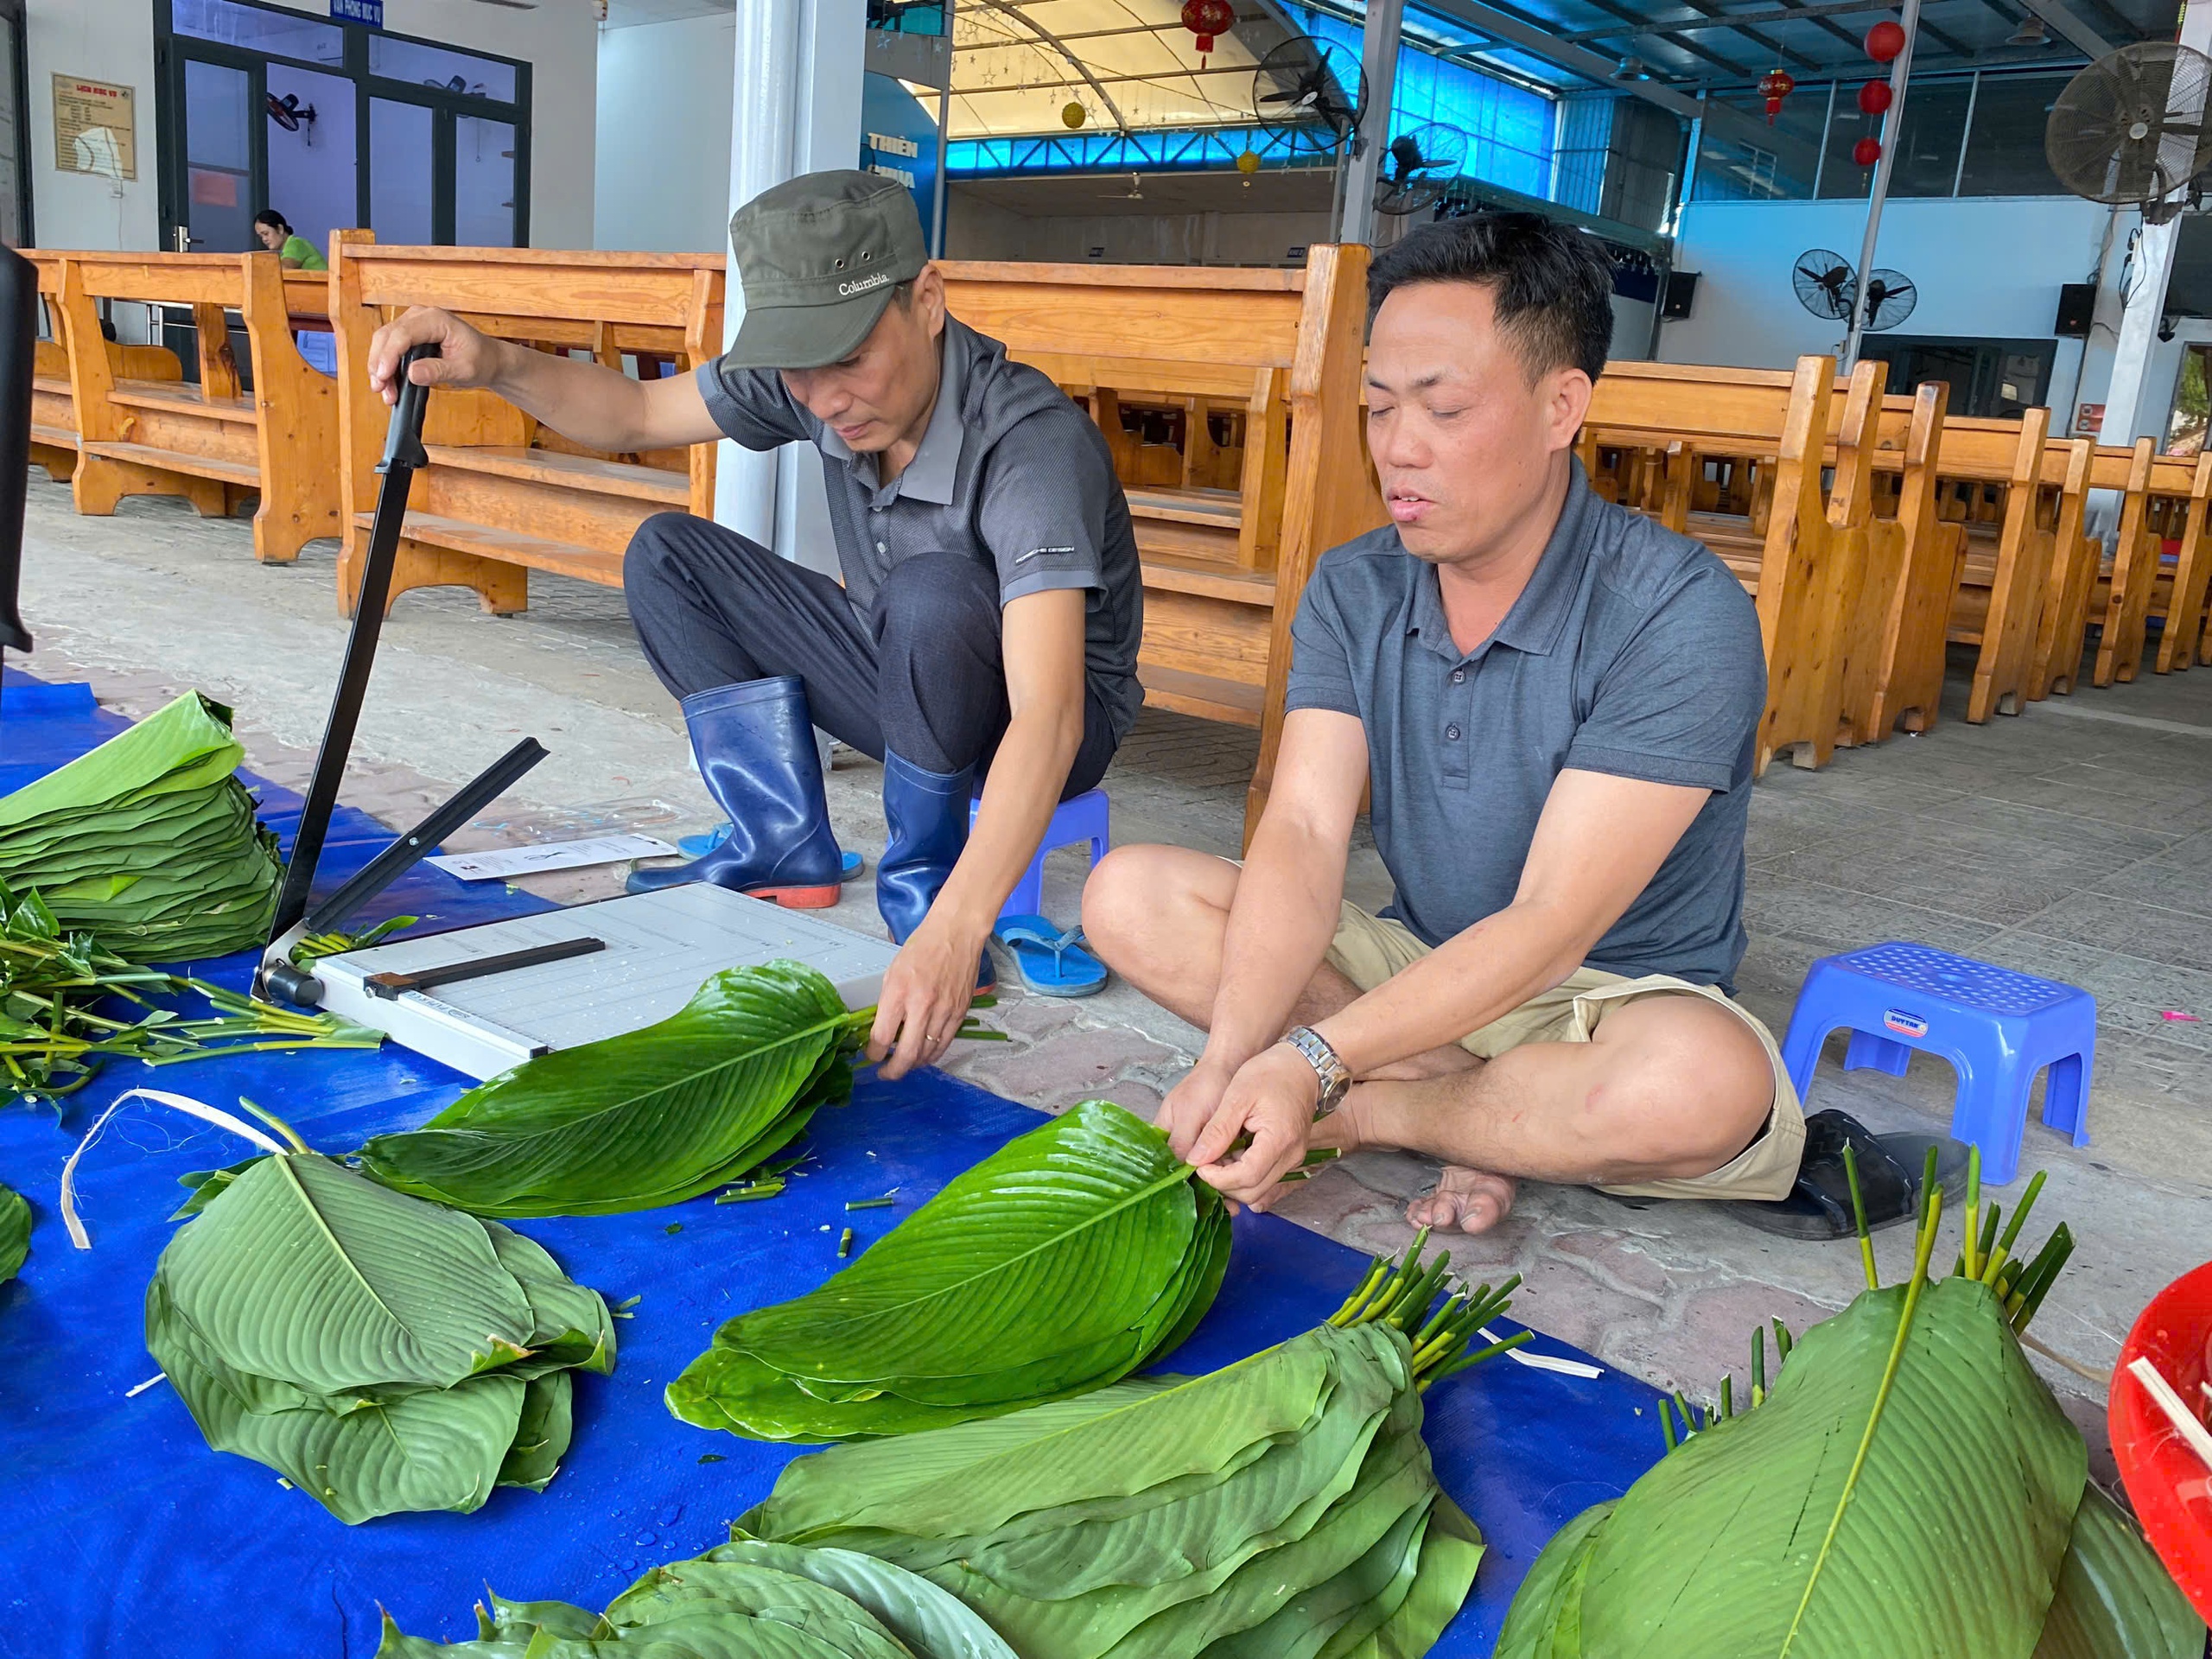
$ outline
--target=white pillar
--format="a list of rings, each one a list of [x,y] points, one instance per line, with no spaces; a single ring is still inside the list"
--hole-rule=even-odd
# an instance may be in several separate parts
[[[866,0],[738,0],[730,179],[731,213],[768,188],[803,173],[858,164]],[[762,454],[724,441],[716,461],[716,520],[791,557],[833,569],[817,466],[810,445]],[[744,315],[741,287],[733,262],[727,289],[725,343],[734,337]]]
[[[1403,0],[1369,0],[1364,20],[1362,67],[1369,94],[1355,146],[1357,154],[1348,160],[1338,239],[1344,244],[1373,242],[1374,204],[1378,164],[1391,137],[1395,72],[1402,27]]]
[[[2099,440],[2100,443],[2126,446],[2142,435],[2162,437],[2166,400],[2164,389],[2146,397],[2145,372],[2156,344],[2156,328],[2164,312],[2179,226],[2177,218],[2163,225],[2145,225],[2135,250],[2133,283],[2119,332]],[[2197,53],[2212,52],[2212,3],[2183,10],[2179,42]],[[2202,118],[2200,107],[2171,111],[2191,125]]]

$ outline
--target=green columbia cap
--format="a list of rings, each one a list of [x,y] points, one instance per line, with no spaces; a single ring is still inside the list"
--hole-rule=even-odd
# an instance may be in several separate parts
[[[807,370],[838,362],[859,347],[886,309],[894,288],[919,276],[928,257],[918,212],[908,189],[893,179],[855,170],[832,170],[805,175],[770,188],[738,210],[729,226],[746,313],[725,359],[734,368]]]

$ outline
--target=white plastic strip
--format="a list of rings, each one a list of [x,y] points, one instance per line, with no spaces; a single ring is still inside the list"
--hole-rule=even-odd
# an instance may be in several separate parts
[[[1505,1351],[1505,1357],[1517,1363],[1534,1369],[1586,1379],[1594,1379],[1604,1375],[1603,1368],[1561,1357],[1531,1353],[1523,1346]],[[1495,1343],[1502,1339],[1487,1327],[1480,1327],[1478,1333],[1488,1343]]]
[[[147,1089],[133,1089],[118,1096],[97,1119],[65,1164],[60,1180],[60,1211],[73,1246],[82,1251],[92,1249],[91,1240],[77,1213],[75,1205],[74,1173],[78,1162],[99,1137],[109,1120],[119,1108],[135,1098],[143,1098],[169,1107],[236,1134],[269,1154],[283,1154],[289,1149],[238,1116],[190,1098],[166,1091]]]
[[[2212,1470],[2212,1433],[2197,1420],[2168,1380],[2146,1357],[2138,1357],[2127,1368],[2167,1417],[2180,1437],[2203,1462],[2208,1470]]]

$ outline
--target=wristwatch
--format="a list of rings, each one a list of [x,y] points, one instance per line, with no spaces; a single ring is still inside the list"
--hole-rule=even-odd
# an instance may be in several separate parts
[[[1281,1040],[1297,1051],[1313,1068],[1319,1082],[1320,1092],[1314,1115],[1316,1121],[1329,1116],[1340,1105],[1352,1082],[1352,1075],[1327,1040],[1309,1027],[1300,1026],[1288,1031]]]

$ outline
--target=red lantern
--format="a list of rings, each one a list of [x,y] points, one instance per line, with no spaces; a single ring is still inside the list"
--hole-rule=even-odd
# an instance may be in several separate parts
[[[1865,38],[1864,44],[1867,54],[1878,63],[1887,63],[1896,59],[1904,49],[1907,38],[1902,26],[1893,20],[1885,19],[1872,26]]]
[[[1795,88],[1796,83],[1793,77],[1778,67],[1767,72],[1758,82],[1758,90],[1765,102],[1766,117],[1770,124],[1773,124],[1781,109],[1783,99]]]
[[[1236,22],[1236,14],[1229,0],[1185,0],[1180,10],[1180,19],[1184,26],[1196,36],[1196,49],[1202,54],[1210,53],[1215,45],[1216,37],[1227,32]]]
[[[1881,156],[1882,148],[1878,141],[1872,137],[1862,137],[1855,143],[1852,152],[1854,163],[1863,168],[1874,166]]]
[[[1894,95],[1892,87],[1887,81],[1874,79],[1864,83],[1858,91],[1857,99],[1858,106],[1862,112],[1871,117],[1880,117],[1891,107]]]

